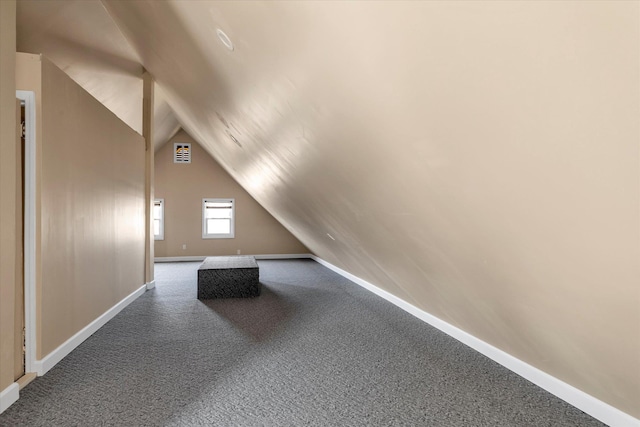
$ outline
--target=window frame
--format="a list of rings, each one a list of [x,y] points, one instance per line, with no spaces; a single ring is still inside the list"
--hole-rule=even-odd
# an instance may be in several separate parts
[[[236,206],[234,198],[202,198],[202,239],[226,239],[235,238],[235,208]],[[219,233],[209,234],[207,233],[206,212],[206,202],[215,203],[231,203],[230,233]]]
[[[160,202],[161,212],[161,217],[158,219],[160,224],[159,229],[160,232],[157,236],[155,233],[155,226],[154,229],[154,241],[163,241],[164,239],[165,212],[165,203],[163,198],[154,199],[154,203],[152,211],[152,216],[154,224],[157,219],[155,217],[155,209],[156,203]]]
[[[173,161],[174,164],[190,164],[191,162],[191,158],[192,152],[191,143],[181,142],[175,142],[174,144]],[[177,157],[177,151],[179,146],[184,147],[186,147],[188,152],[188,160],[178,160]]]

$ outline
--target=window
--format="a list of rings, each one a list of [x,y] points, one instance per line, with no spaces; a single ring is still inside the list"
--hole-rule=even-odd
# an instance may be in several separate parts
[[[191,163],[191,143],[174,143],[174,163]]]
[[[203,199],[203,238],[234,238],[234,199]]]
[[[164,240],[164,199],[155,199],[153,209],[153,216],[154,238],[156,240]]]

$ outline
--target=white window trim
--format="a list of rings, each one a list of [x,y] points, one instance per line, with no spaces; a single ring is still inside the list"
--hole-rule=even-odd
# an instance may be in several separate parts
[[[164,226],[165,220],[164,203],[164,199],[154,199],[154,209],[155,207],[155,203],[160,202],[161,206],[161,211],[160,224],[159,229],[160,233],[161,234],[157,235],[154,234],[154,240],[159,241],[164,240]],[[154,222],[156,219],[154,215],[153,220]],[[152,214],[153,212],[155,210],[152,210]]]
[[[215,239],[234,238],[235,234],[235,199],[231,198],[202,198],[202,239]],[[230,226],[232,232],[225,234],[206,234],[206,224],[205,203],[207,202],[217,202],[222,203],[227,202],[231,202],[232,206]]]

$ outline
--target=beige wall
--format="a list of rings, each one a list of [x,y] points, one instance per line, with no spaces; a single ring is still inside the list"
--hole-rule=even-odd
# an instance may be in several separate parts
[[[37,224],[36,311],[37,331],[36,358],[41,359],[144,283],[144,140],[50,62],[37,55],[17,55],[18,89],[35,90],[37,100]]]
[[[291,254],[308,253],[308,249],[280,224],[243,189],[184,131],[180,131],[155,154],[155,197],[165,200],[165,218],[164,241],[155,241],[155,257],[232,255],[240,249],[242,254]],[[234,198],[236,206],[235,231],[235,239],[202,239],[202,198]],[[192,160],[190,164],[173,164],[173,146],[174,142],[192,142]],[[182,249],[183,244],[187,244],[187,250]]]
[[[16,179],[16,126],[15,81],[16,19],[16,3],[12,0],[2,1],[0,3],[0,154],[0,213],[0,393],[14,381],[14,304],[16,255],[15,251],[16,239]]]

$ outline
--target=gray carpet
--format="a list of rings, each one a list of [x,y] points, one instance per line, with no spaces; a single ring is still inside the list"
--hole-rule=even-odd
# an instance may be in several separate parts
[[[259,298],[200,301],[196,299],[196,263],[156,264],[156,289],[145,293],[51,370],[21,391],[21,399],[0,416],[1,426],[161,426],[166,425],[275,426],[601,426],[599,422],[401,310],[311,260],[259,261],[263,292]]]

